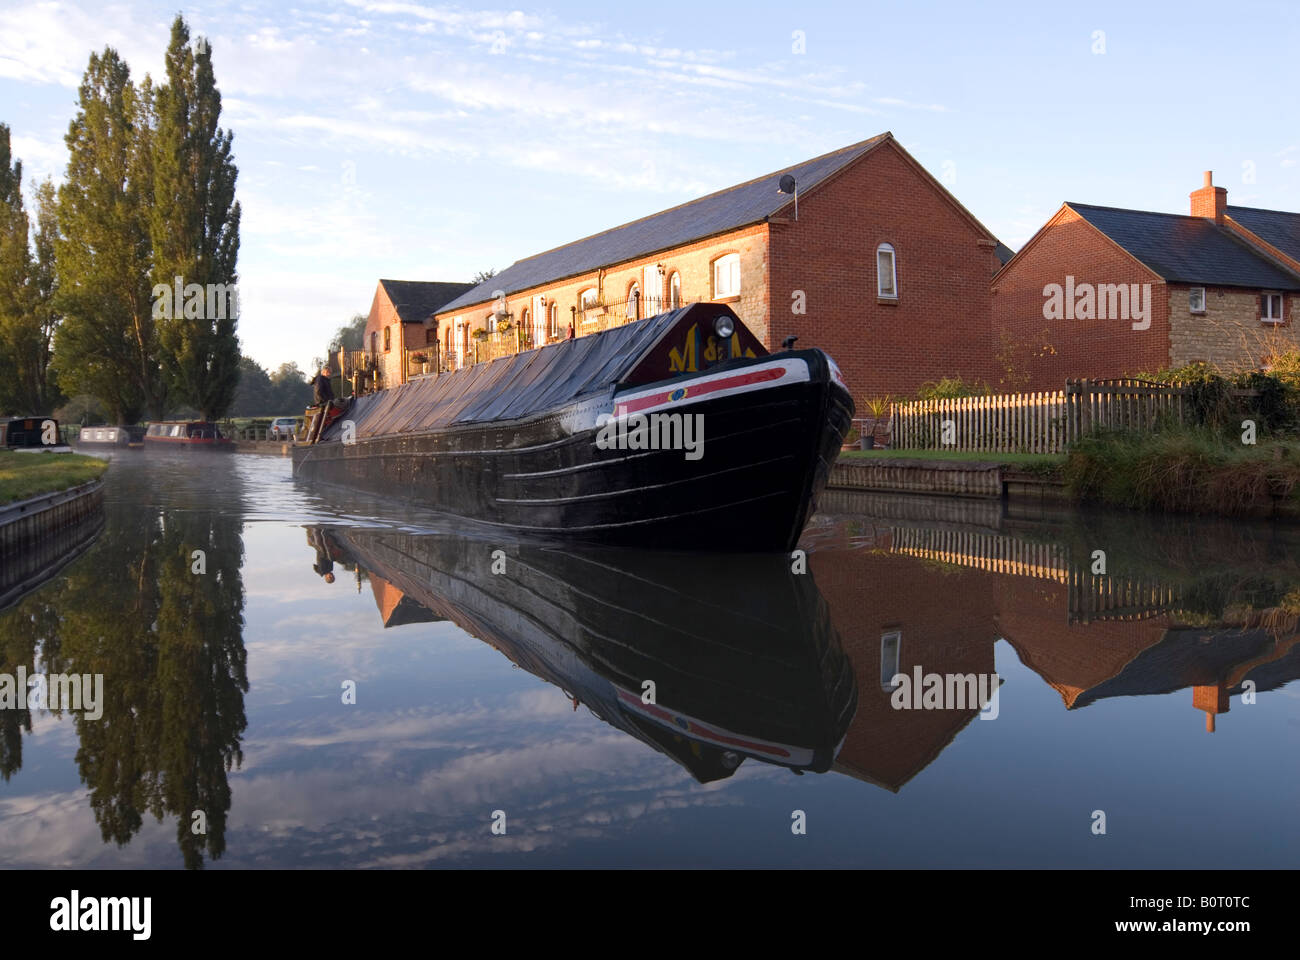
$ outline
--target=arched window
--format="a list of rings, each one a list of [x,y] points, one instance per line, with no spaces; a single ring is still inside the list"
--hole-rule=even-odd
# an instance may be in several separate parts
[[[530,311],[528,308],[524,308],[521,314],[520,329],[527,332],[530,328]]]
[[[898,299],[898,294],[896,275],[896,260],[894,248],[889,243],[883,243],[878,246],[876,255],[877,271],[878,297],[888,299]]]
[[[638,284],[634,281],[630,286],[628,291],[626,317],[630,321],[639,319],[639,313],[640,289]]]
[[[384,327],[384,351],[388,353],[391,349],[391,332],[392,328],[390,324]]]
[[[558,338],[559,334],[559,322],[558,305],[552,302],[548,309],[548,316],[546,332],[547,338]]]
[[[670,309],[676,309],[682,306],[681,285],[681,276],[679,272],[674,272],[671,276],[669,283],[669,305]]]
[[[579,314],[578,318],[579,322],[585,322],[595,319],[594,316],[588,316],[588,312],[595,308],[598,297],[598,293],[596,288],[587,288],[579,293],[578,298],[578,310]]]
[[[714,299],[719,299],[739,296],[741,291],[740,266],[740,259],[738,254],[734,253],[719,257],[713,264],[713,271]]]

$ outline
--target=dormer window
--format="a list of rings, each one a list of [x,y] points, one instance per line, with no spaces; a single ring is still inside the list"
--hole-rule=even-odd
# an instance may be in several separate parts
[[[898,299],[896,276],[896,260],[894,248],[889,243],[881,243],[877,249],[877,275],[878,297],[884,299]]]
[[[1201,314],[1205,312],[1206,308],[1206,295],[1204,287],[1191,287],[1189,290],[1189,309],[1192,314]]]

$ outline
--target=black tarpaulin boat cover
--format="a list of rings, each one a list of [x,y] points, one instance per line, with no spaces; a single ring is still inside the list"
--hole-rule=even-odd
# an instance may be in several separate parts
[[[613,329],[478,364],[435,377],[418,379],[377,393],[359,397],[345,418],[354,422],[357,438],[430,431],[451,426],[525,418],[598,393],[612,394],[620,384],[649,382],[697,368],[718,314],[731,315],[737,328],[732,350],[751,357],[767,352],[727,307],[716,304],[694,304]],[[327,439],[339,434],[338,422],[327,430]]]

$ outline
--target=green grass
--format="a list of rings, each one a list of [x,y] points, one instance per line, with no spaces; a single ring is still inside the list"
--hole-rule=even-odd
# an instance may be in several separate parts
[[[1063,454],[1005,453],[948,450],[918,449],[914,450],[890,448],[843,452],[842,456],[854,458],[907,459],[939,460],[946,461],[993,463],[1021,466],[1058,466],[1065,463],[1067,457]]]
[[[0,451],[0,503],[7,503],[65,489],[98,478],[108,467],[107,461],[85,455],[61,453],[17,453],[10,451]]]
[[[1274,497],[1300,498],[1300,441],[1294,438],[1262,439],[1252,446],[1203,428],[1181,428],[1146,434],[1113,433],[1075,442],[1065,468],[1066,483],[1074,496],[1121,506],[1177,512],[1214,513],[1230,516],[1254,515],[1271,507]]]

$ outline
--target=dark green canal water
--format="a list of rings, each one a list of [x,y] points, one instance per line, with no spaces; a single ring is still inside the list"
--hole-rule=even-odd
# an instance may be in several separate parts
[[[134,454],[117,455],[107,477],[105,530],[81,557],[0,614],[0,674],[102,676],[96,710],[0,707],[0,866],[13,867],[877,867],[1300,867],[1300,535],[1291,528],[1115,514],[1009,515],[997,505],[831,493],[794,558],[570,550],[496,541],[399,504],[294,482],[287,458]]]

